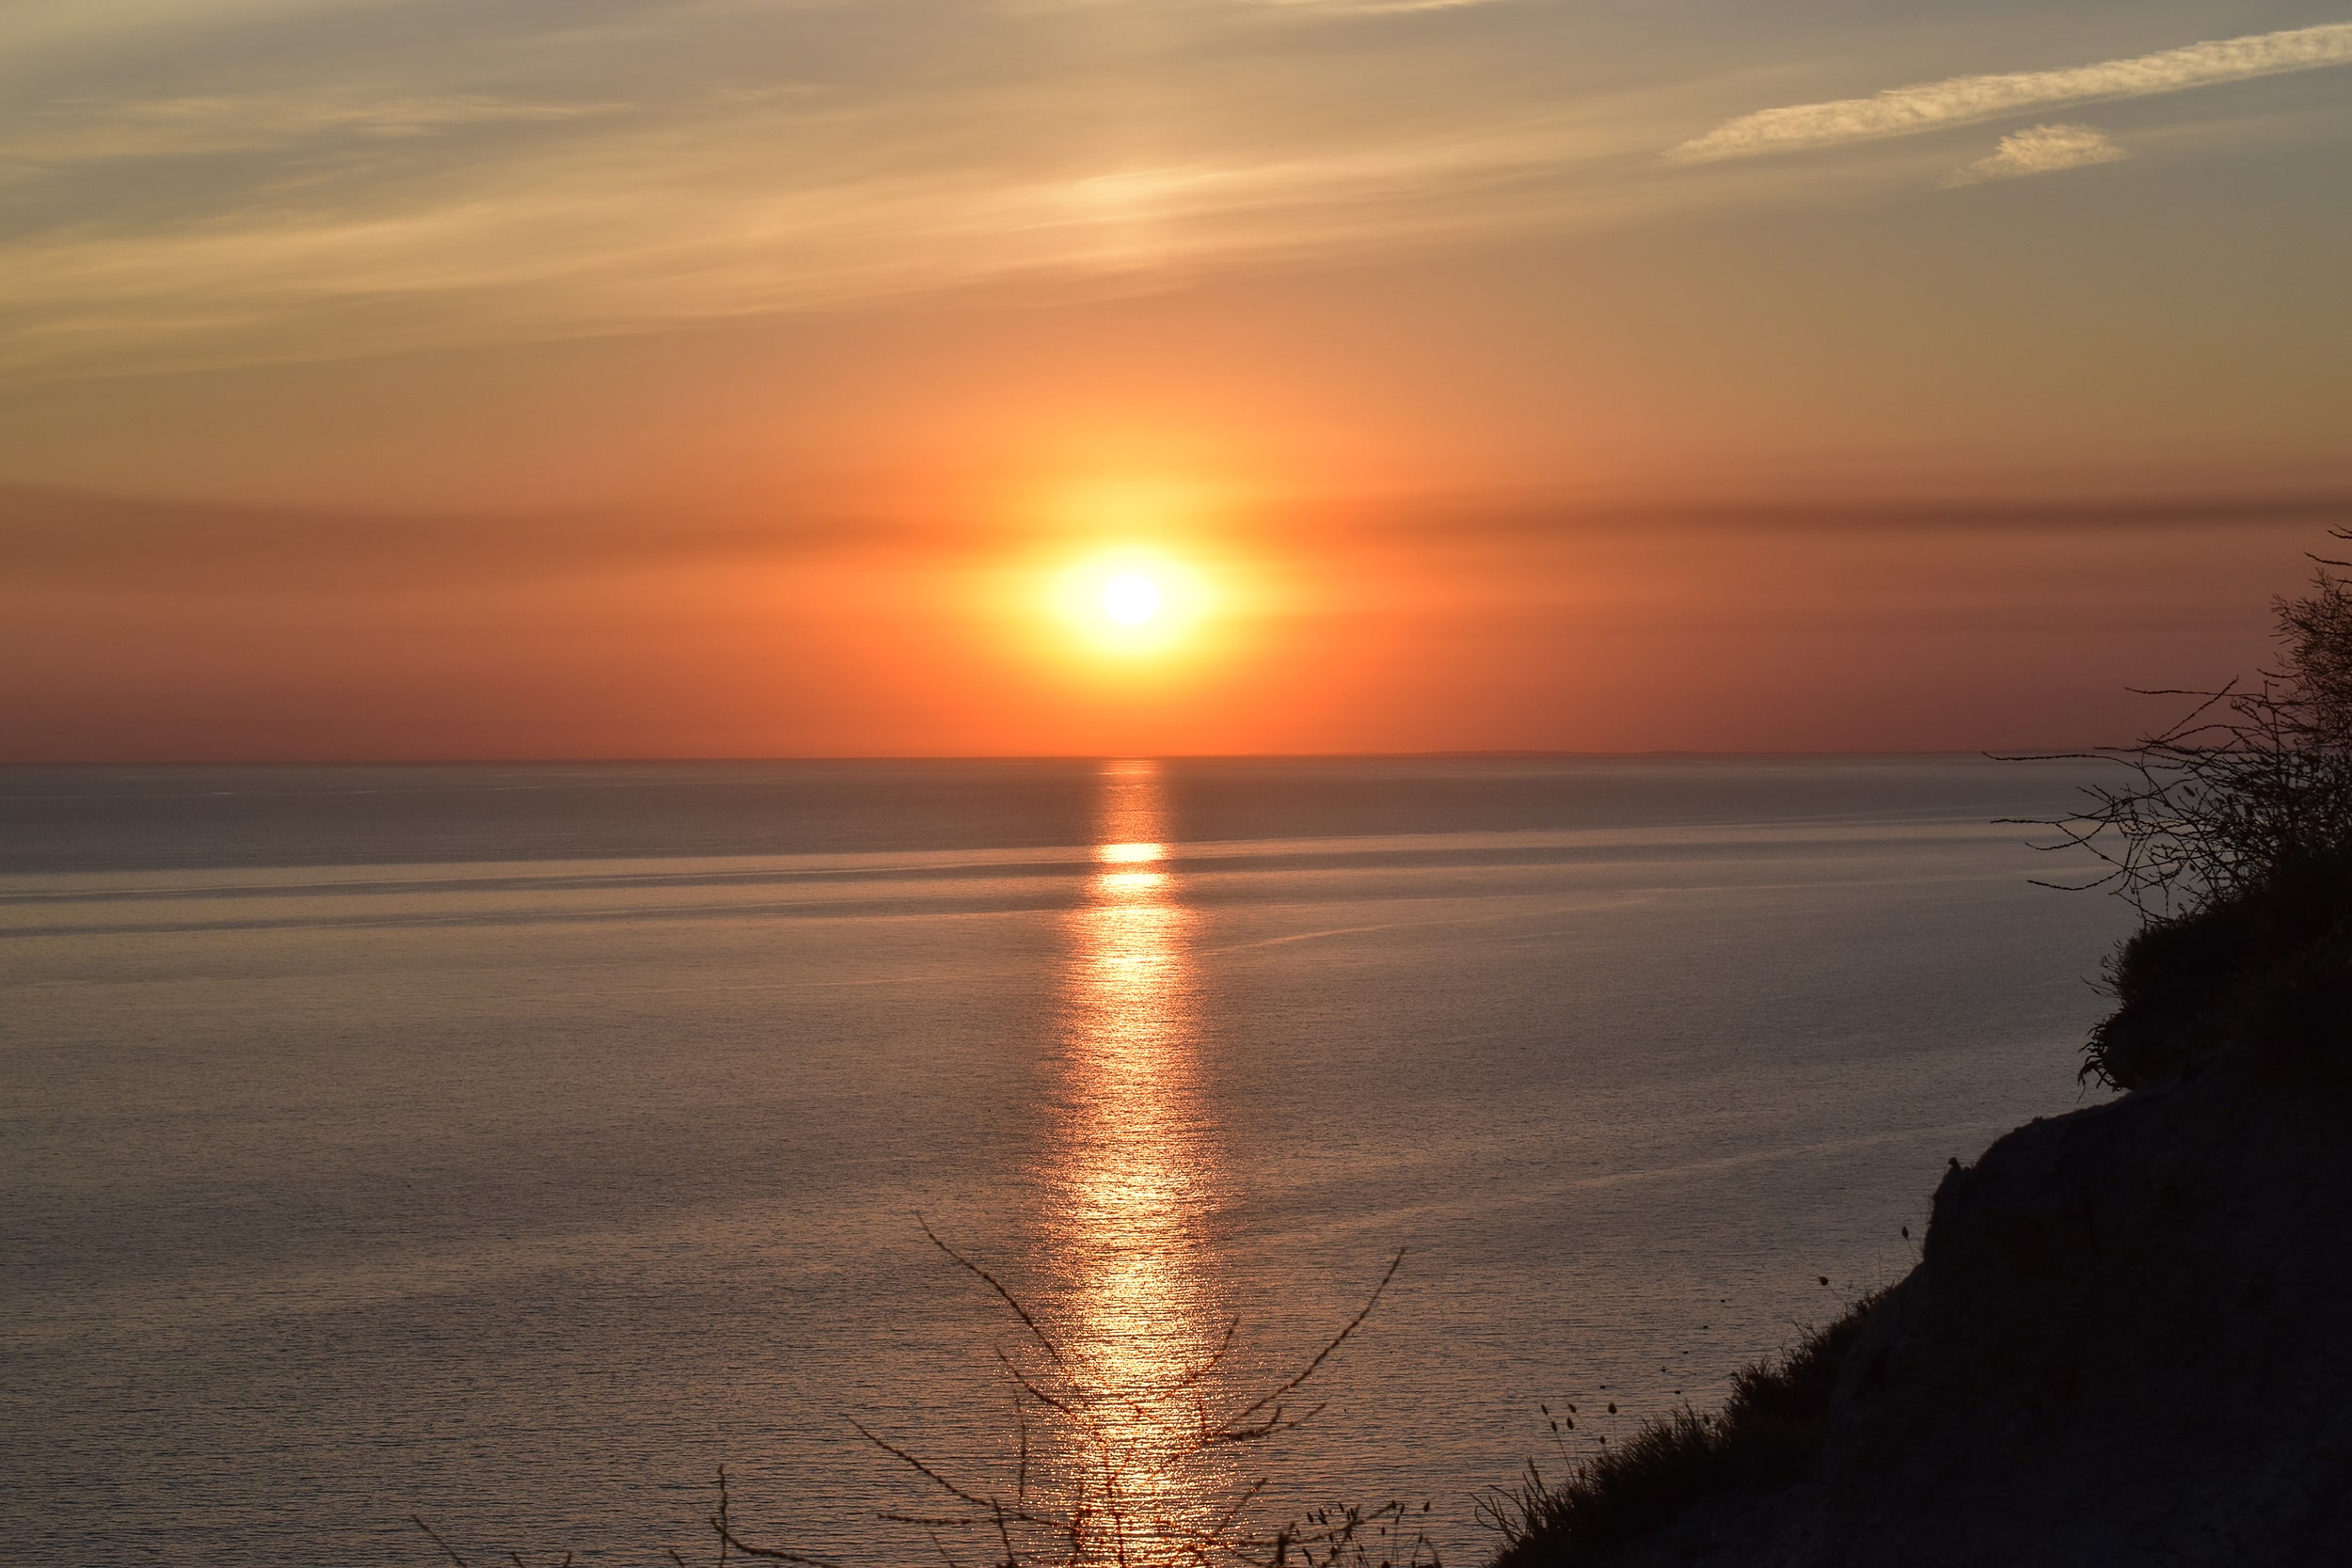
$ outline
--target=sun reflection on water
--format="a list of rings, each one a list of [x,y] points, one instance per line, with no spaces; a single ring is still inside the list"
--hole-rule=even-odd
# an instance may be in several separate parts
[[[1103,1421],[1122,1449],[1120,1488],[1133,1503],[1174,1531],[1200,1527],[1194,1514],[1230,1480],[1215,1452],[1200,1452],[1210,1389],[1194,1372],[1216,1349],[1227,1325],[1207,1265],[1203,1227],[1216,1197],[1217,1170],[1200,1096],[1193,912],[1182,904],[1168,863],[1169,836],[1163,774],[1155,762],[1105,764],[1098,788],[1094,861],[1084,903],[1072,913],[1063,1001],[1066,1076],[1049,1188],[1053,1195],[1049,1243],[1068,1293],[1068,1350],[1084,1361]]]

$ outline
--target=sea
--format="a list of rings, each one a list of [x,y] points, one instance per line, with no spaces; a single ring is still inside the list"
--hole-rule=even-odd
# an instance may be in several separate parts
[[[0,1554],[9,1565],[647,1563],[716,1560],[720,1483],[739,1540],[835,1564],[1163,1560],[1359,1515],[1374,1560],[1481,1562],[1530,1465],[1548,1477],[1676,1407],[1719,1402],[1731,1377],[1911,1266],[1940,1176],[2013,1125],[2104,1099],[2076,1076],[2103,960],[2129,925],[2115,899],[2037,885],[2084,871],[2010,820],[2065,815],[2086,765],[1947,756],[1458,758],[37,768],[0,769]]]

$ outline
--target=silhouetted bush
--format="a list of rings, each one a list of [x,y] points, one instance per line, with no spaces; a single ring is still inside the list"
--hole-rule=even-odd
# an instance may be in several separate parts
[[[2352,852],[2337,852],[2278,866],[2263,882],[2247,885],[2175,916],[2153,919],[2125,942],[2107,972],[2119,1007],[2092,1031],[2084,1071],[2122,1089],[2140,1089],[2178,1080],[2223,1052],[2253,1048],[2310,1062],[2352,1051],[2339,1026],[2352,994]]]

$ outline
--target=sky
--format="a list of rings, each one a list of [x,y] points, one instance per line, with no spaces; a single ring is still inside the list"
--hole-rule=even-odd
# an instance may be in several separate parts
[[[2269,609],[2352,509],[2352,7],[2312,4],[1872,0],[16,0],[0,10],[0,761],[2016,748],[2118,742],[2170,715],[2128,689],[2214,683],[2260,663]],[[1131,571],[1153,578],[1167,612],[1141,641],[1100,624],[1098,585]]]

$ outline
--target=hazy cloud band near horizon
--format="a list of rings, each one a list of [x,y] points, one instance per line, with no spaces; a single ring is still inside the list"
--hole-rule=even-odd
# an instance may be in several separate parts
[[[2147,55],[2076,67],[1959,77],[1887,89],[1872,96],[1778,107],[1740,116],[1667,151],[1670,162],[1705,163],[1915,134],[2069,104],[2156,95],[2202,87],[2352,63],[2352,23],[2340,23],[2198,43]]]

